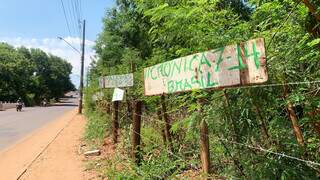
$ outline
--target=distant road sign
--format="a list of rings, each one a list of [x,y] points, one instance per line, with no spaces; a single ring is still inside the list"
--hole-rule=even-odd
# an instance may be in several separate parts
[[[268,78],[266,67],[266,57],[263,37],[234,45],[231,45],[201,53],[199,53],[176,59],[149,67],[144,69],[144,75],[145,95],[157,95],[161,94],[188,91],[195,89],[222,88],[225,87],[255,84],[266,82]]]

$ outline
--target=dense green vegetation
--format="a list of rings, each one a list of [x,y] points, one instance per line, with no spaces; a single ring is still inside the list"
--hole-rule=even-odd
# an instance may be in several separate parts
[[[86,106],[89,117],[94,113],[108,113],[106,103],[111,101],[112,90],[108,89],[101,90],[98,86],[98,78],[102,76],[134,72],[135,78],[135,86],[127,89],[127,100],[143,100],[142,156],[143,160],[139,167],[130,162],[130,136],[128,128],[131,124],[126,115],[126,103],[121,103],[120,123],[123,130],[119,150],[120,158],[108,162],[102,171],[108,177],[151,178],[163,178],[184,175],[189,178],[186,172],[199,172],[201,168],[199,153],[199,124],[205,120],[209,126],[211,162],[211,177],[217,177],[259,179],[316,179],[320,177],[320,166],[270,153],[270,151],[320,163],[320,83],[289,84],[293,82],[311,82],[320,80],[320,60],[319,1],[277,0],[250,0],[246,1],[236,0],[118,0],[115,8],[108,10],[103,21],[104,28],[96,42],[97,60],[91,66],[89,86],[86,90]],[[248,40],[262,36],[266,41],[267,60],[269,79],[268,84],[277,84],[269,87],[239,88],[206,92],[198,91],[166,95],[166,101],[172,126],[171,130],[174,147],[172,152],[162,140],[163,121],[157,115],[157,111],[160,107],[160,98],[156,96],[150,97],[143,96],[143,68],[180,57]],[[92,95],[100,91],[104,92],[104,102],[96,103],[91,99]],[[199,98],[206,99],[201,114],[198,102]],[[105,127],[110,127],[111,119],[105,118]],[[90,121],[103,123],[97,116]],[[120,168],[113,168],[118,163],[126,163]],[[298,123],[293,130],[294,118]],[[312,12],[312,6],[317,12]]]
[[[24,47],[15,48],[5,43],[0,43],[0,101],[15,101],[20,98],[28,105],[33,105],[39,103],[43,98],[50,99],[54,98],[56,99],[62,97],[67,92],[75,89],[74,85],[71,82],[69,76],[72,70],[72,65],[59,57],[46,53],[39,49],[28,49]]]

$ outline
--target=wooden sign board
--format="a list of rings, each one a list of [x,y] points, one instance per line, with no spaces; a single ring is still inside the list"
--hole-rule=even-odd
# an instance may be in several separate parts
[[[257,84],[266,82],[268,78],[266,67],[266,57],[263,37],[258,39],[255,39],[235,45],[231,45],[201,53],[199,53],[176,59],[149,67],[144,69],[144,77],[145,95],[157,95],[167,93],[171,93],[189,91],[196,89],[221,88],[225,87],[249,85],[250,84]]]
[[[99,78],[99,86],[102,88],[108,88],[125,87],[129,87],[133,86],[133,75],[131,72],[130,74],[116,75],[111,76],[107,76]]]

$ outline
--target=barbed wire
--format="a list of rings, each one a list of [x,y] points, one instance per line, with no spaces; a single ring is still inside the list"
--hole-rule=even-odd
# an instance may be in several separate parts
[[[218,140],[220,140],[225,141],[225,142],[239,145],[247,147],[251,149],[253,149],[265,152],[276,155],[281,157],[285,157],[290,159],[295,160],[306,163],[307,165],[312,164],[320,167],[320,163],[315,162],[308,160],[306,160],[296,157],[282,153],[275,152],[261,147],[262,146],[254,146],[247,144],[236,142],[223,138],[219,137]],[[147,118],[151,118],[150,117],[134,113],[133,111],[132,114]],[[161,123],[166,123],[156,119],[152,119]],[[208,133],[206,136],[209,137],[210,137]],[[172,153],[171,150],[170,152]],[[141,137],[143,137],[142,135]]]
[[[266,84],[252,85],[245,86],[231,87],[225,87],[217,89],[216,91],[220,90],[229,89],[243,89],[258,88],[275,87],[279,86],[294,85],[307,85],[316,84],[320,84],[320,80],[315,80],[311,81],[299,81],[295,82],[277,83]],[[144,101],[147,99],[145,98],[137,98],[133,100],[136,101]],[[172,100],[170,99],[168,100],[166,100],[165,103],[171,102]],[[211,90],[209,89],[203,89],[206,90]],[[204,99],[206,100],[204,101],[210,101],[208,100]],[[193,91],[188,91],[191,92]]]
[[[264,87],[273,87],[278,86],[295,85],[307,85],[316,84],[320,84],[320,80],[317,80],[313,81],[308,81],[294,82],[282,83],[266,84],[251,86],[247,86],[237,87],[237,89],[257,88]],[[163,113],[167,113],[167,114],[181,111],[182,106],[183,107],[189,103],[190,102],[186,101],[185,102],[174,109],[166,112],[162,112],[162,110],[160,114],[162,117]],[[219,96],[212,99],[204,99],[204,101],[209,102],[216,100],[224,96],[222,95]],[[172,103],[171,100],[171,99],[166,98],[166,99],[164,102],[165,104]],[[162,107],[160,104],[160,106],[154,109],[153,110],[157,111],[163,108]],[[133,101],[143,101],[146,99],[136,99]],[[231,87],[229,88],[227,87],[223,89],[235,89],[235,87]],[[162,102],[158,102],[161,103],[163,103]],[[150,118],[149,116],[148,118]]]
[[[264,148],[260,146],[254,146],[242,143],[236,142],[223,138],[220,137],[219,140],[222,140],[228,143],[236,144],[239,145],[247,147],[251,149],[253,149],[265,152],[276,155],[281,157],[285,157],[291,159],[306,163],[308,166],[308,164],[312,164],[320,167],[320,163],[308,160],[306,160],[289,155],[288,155],[284,153],[280,153],[269,150]],[[209,136],[208,134],[207,136]]]

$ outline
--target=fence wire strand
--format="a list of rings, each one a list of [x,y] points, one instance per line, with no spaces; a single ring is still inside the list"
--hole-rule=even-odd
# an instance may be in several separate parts
[[[305,160],[300,158],[285,154],[286,153],[280,153],[272,151],[268,149],[266,149],[260,146],[254,146],[247,144],[236,142],[229,140],[224,138],[218,137],[218,140],[220,140],[230,144],[235,144],[246,147],[252,149],[258,150],[264,152],[265,152],[276,155],[280,157],[284,157],[290,159],[302,162],[307,164],[308,165],[310,164],[315,165],[320,167],[320,163],[308,160]],[[132,113],[133,115],[137,115],[146,118],[150,118],[150,117],[143,115],[137,114],[133,112]],[[143,137],[148,140],[148,141],[153,143],[153,145],[157,145],[156,143],[143,136],[140,134],[138,134],[142,137]],[[166,149],[166,151],[168,151],[168,153],[178,158],[180,158],[180,157],[175,155],[174,153]],[[156,121],[161,123],[165,123],[157,119],[153,119]],[[205,135],[208,137],[209,137],[209,134]],[[129,112],[125,113],[126,114]],[[119,110],[118,112],[120,112]],[[136,131],[135,133],[137,133]]]

